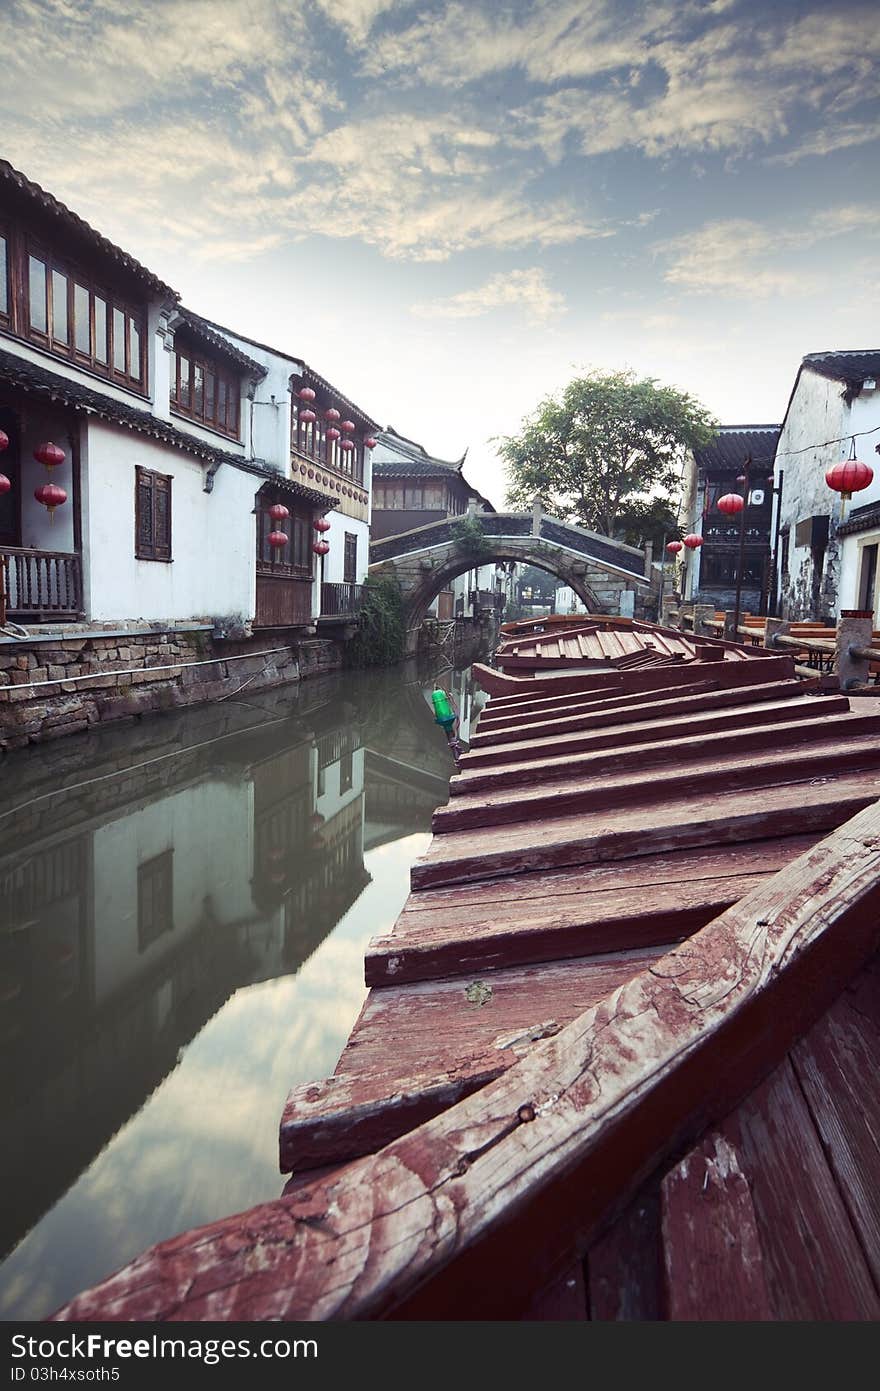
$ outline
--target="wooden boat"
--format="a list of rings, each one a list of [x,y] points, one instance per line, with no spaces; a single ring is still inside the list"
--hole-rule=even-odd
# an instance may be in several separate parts
[[[282,1171],[294,1173],[281,1198],[159,1245],[58,1312],[61,1319],[876,1319],[880,1314],[880,1093],[873,1074],[880,1036],[880,727],[874,704],[795,679],[790,656],[690,663],[687,683],[680,667],[535,678],[490,701],[444,807],[435,812],[433,843],[412,871],[412,892],[393,930],[367,948],[368,999],[332,1078],[293,1090],[281,1123]]]

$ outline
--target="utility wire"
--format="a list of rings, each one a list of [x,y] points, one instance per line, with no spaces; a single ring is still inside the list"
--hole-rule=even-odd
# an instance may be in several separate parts
[[[776,452],[775,456],[752,457],[752,464],[762,464],[773,463],[776,459],[804,453],[823,448],[833,444],[846,442],[864,436],[870,435],[880,431],[880,424],[868,430],[851,432],[844,436],[818,443],[811,444],[797,449]]]

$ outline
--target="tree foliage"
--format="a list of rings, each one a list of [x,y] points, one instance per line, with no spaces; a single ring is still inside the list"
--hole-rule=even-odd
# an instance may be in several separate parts
[[[708,443],[718,428],[707,411],[691,396],[649,378],[639,379],[630,371],[606,373],[595,371],[571,381],[559,398],[545,398],[517,435],[497,439],[508,473],[508,504],[526,510],[537,495],[550,514],[635,545],[675,528],[681,467],[687,451]]]
[[[406,634],[402,596],[399,584],[394,576],[381,574],[367,576],[364,583],[357,633],[346,646],[347,665],[358,667],[393,664],[404,657]]]

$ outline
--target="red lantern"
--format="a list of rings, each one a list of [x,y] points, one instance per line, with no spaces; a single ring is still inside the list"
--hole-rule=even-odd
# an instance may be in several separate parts
[[[326,533],[330,528],[331,524],[324,518],[318,518],[313,523],[313,529],[320,533]]]
[[[322,539],[319,539],[312,543],[312,551],[319,556],[323,556],[327,554],[330,548],[328,542]]]
[[[4,474],[0,473],[0,496],[10,491],[12,485],[10,479]]]
[[[298,390],[297,394],[300,400],[307,402],[313,402],[315,399],[315,391],[311,388],[306,386]]]
[[[845,461],[841,461],[826,471],[825,480],[830,489],[840,493],[843,500],[851,499],[852,493],[866,489],[873,480],[874,475],[871,467],[855,458]]]
[[[290,516],[288,508],[279,502],[269,506],[268,513],[273,522],[278,522],[286,520]]]
[[[287,544],[289,537],[284,531],[272,531],[268,536],[267,540],[270,547],[274,549],[281,549]]]
[[[43,464],[49,469],[61,465],[64,461],[66,456],[62,449],[50,441],[40,444],[34,449],[33,456],[36,461]]]
[[[734,515],[742,511],[744,506],[744,498],[739,494],[731,493],[723,496],[719,499],[717,504],[718,510],[727,515]]]
[[[342,420],[340,426],[341,430],[346,433],[350,433],[354,432],[356,428],[355,423],[350,420]]]
[[[668,543],[666,547],[667,552],[673,555],[677,555],[683,548],[682,542],[678,540],[673,540]]]
[[[324,413],[326,420],[333,422],[339,421],[340,417],[340,412],[335,408],[330,407]]]
[[[0,452],[5,451],[9,444],[9,436],[2,430],[0,430]]]
[[[340,449],[346,451],[351,451],[355,449],[355,443],[349,439],[343,439],[340,444]]]
[[[703,539],[701,536],[692,533],[685,536],[683,544],[686,547],[691,550],[697,550],[703,543]]]
[[[51,521],[56,507],[64,504],[67,500],[67,494],[64,489],[54,484],[43,484],[34,491],[34,498],[47,508]]]
[[[317,416],[313,410],[309,409],[299,411],[299,419],[300,423],[308,424],[316,422]]]
[[[331,427],[326,430],[326,439],[332,441],[338,440],[340,437],[340,431],[335,427]]]
[[[364,444],[366,448],[370,449],[374,449],[377,445],[376,439],[372,437],[369,437],[364,440]]]

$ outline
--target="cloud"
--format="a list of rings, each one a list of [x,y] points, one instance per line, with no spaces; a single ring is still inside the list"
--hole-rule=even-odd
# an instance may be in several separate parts
[[[479,317],[499,308],[518,308],[523,310],[531,323],[544,323],[566,312],[565,298],[549,286],[544,272],[540,267],[499,273],[477,288],[463,291],[447,298],[413,305],[411,312],[419,317],[457,319]]]
[[[880,206],[855,204],[821,211],[799,225],[778,227],[748,219],[727,219],[708,223],[696,231],[658,245],[655,251],[670,258],[663,280],[690,293],[755,298],[791,294],[803,295],[829,282],[834,268],[827,262],[806,263],[802,255],[826,240],[856,232],[874,231],[880,218]]]
[[[821,157],[837,151],[871,142],[880,138],[880,120],[874,121],[857,121],[845,122],[829,128],[813,132],[797,146],[787,152],[767,157],[767,164],[792,165],[807,157]]]

